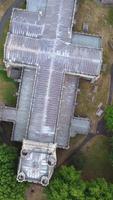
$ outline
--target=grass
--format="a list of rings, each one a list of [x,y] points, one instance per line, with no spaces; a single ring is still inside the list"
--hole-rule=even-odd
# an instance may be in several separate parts
[[[81,92],[79,93],[77,101],[78,105],[76,108],[75,113],[77,115],[85,116],[89,117],[92,121],[92,132],[95,132],[98,119],[96,116],[97,106],[98,108],[99,103],[103,103],[104,107],[106,107],[108,99],[109,91],[110,78],[110,74],[111,66],[113,62],[113,52],[110,48],[108,44],[108,41],[112,39],[113,33],[113,28],[108,21],[108,17],[113,14],[113,8],[104,6],[100,5],[102,4],[97,4],[95,0],[80,0],[80,3],[76,18],[76,26],[74,27],[74,31],[82,31],[83,23],[86,22],[89,26],[89,33],[94,34],[96,34],[102,36],[103,57],[103,63],[106,64],[106,68],[104,72],[101,73],[101,76],[98,81],[94,84],[90,84],[90,82],[81,79],[80,82],[80,88]],[[98,87],[97,92],[93,93],[95,84]],[[112,22],[113,24],[113,19]]]
[[[100,102],[102,102],[104,106],[105,107],[106,107],[108,99],[109,91],[109,87],[110,75],[103,74],[95,84],[91,84],[90,82],[83,79],[80,80],[80,91],[77,97],[77,103],[78,103],[75,109],[75,114],[76,116],[89,117],[92,121],[92,132],[95,132],[96,126],[98,121],[98,117],[96,115],[97,108]],[[95,93],[95,88],[97,88],[97,90]]]
[[[4,66],[3,60],[4,56],[4,46],[7,34],[7,33],[9,29],[9,21],[7,21],[4,28],[3,33],[0,39],[0,68],[3,68]]]
[[[83,141],[84,141],[85,137],[86,136],[80,135],[75,136],[77,137],[71,138],[70,142],[69,146],[70,144],[70,148],[67,150],[57,149],[57,161],[58,159],[57,164],[58,168],[63,162],[64,164],[65,160],[67,160],[73,152],[74,150],[75,152],[75,148],[76,150]]]
[[[111,17],[112,16],[113,18],[113,12],[112,14],[113,9],[113,8],[112,8],[108,6],[107,7],[97,3],[95,0],[80,0],[80,3],[76,18],[76,26],[74,27],[74,31],[82,31],[83,23],[86,22],[89,26],[89,33],[94,34],[96,34],[102,36],[103,42],[102,40],[104,53],[106,59],[105,60],[104,62],[108,64],[112,64],[113,63],[113,59],[112,52],[109,47],[108,45],[108,41],[112,38],[113,34],[113,26],[110,25],[110,20],[111,20],[113,24],[113,21]]]
[[[20,7],[22,9],[26,9],[26,2],[23,2]]]
[[[6,72],[2,70],[0,70],[0,103],[3,104],[11,106],[15,106],[16,102],[16,96],[15,94],[17,90],[17,86],[16,81],[15,83],[12,79],[8,78]]]
[[[109,9],[108,16],[107,20],[110,25],[113,26],[113,7],[110,7]]]
[[[17,83],[13,80],[9,78],[8,79],[6,72],[2,69],[6,68],[4,66],[3,60],[4,54],[4,45],[6,38],[7,33],[9,29],[9,21],[7,21],[4,28],[2,36],[0,39],[0,104],[4,104],[8,106],[15,106],[16,104],[16,95],[15,95],[17,91]]]
[[[94,179],[99,177],[103,178],[103,177],[108,181],[109,181],[113,182],[113,168],[111,164],[111,162],[109,158],[110,152],[110,147],[109,142],[110,144],[110,138],[108,138],[104,136],[97,136],[82,149],[82,153],[78,154],[77,157],[79,158],[78,163],[80,162],[81,164],[81,159],[83,159],[84,163],[82,167],[82,175],[84,179],[89,180]],[[75,157],[76,159],[76,154]],[[79,167],[79,164],[78,165]]]

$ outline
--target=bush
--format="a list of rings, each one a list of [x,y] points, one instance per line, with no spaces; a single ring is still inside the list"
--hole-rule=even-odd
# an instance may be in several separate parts
[[[46,190],[48,200],[113,200],[113,184],[108,183],[103,179],[99,179],[89,182],[84,181],[81,179],[81,175],[80,172],[76,171],[74,167],[65,167],[67,166],[63,167],[57,172],[55,176]]]
[[[18,154],[17,155],[17,150],[16,148],[4,145],[1,145],[0,148],[0,200],[24,200],[24,196],[25,190],[27,185],[24,183],[18,183],[16,180],[16,166]]]
[[[105,111],[104,119],[105,121],[106,127],[109,131],[113,131],[113,106],[108,106]]]

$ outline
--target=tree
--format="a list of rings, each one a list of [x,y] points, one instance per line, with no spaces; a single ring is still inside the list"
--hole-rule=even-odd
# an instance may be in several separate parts
[[[94,180],[90,182],[87,182],[86,197],[87,200],[112,200],[113,198],[113,184],[108,184],[106,180],[105,182],[105,179],[96,179],[98,180]]]
[[[14,147],[3,145],[1,145],[0,148],[0,200],[24,200],[24,195],[26,187],[26,186],[25,182],[23,185],[21,182],[21,184],[16,181],[16,171],[17,155],[17,149]]]
[[[47,187],[46,191],[48,199],[49,200],[113,200],[113,184],[108,183],[103,179],[98,179],[90,182],[82,180],[80,172],[76,171],[77,170],[73,167],[68,167],[64,166],[58,171],[48,187]]]
[[[104,119],[106,124],[106,128],[110,131],[113,131],[113,106],[108,106],[105,111]]]
[[[48,188],[47,187],[47,191],[48,199],[51,200],[73,200],[71,199],[78,200],[83,200],[85,198],[84,193],[86,187],[84,183],[81,179],[80,176],[80,172],[77,171],[73,168],[75,167],[62,167],[56,175],[53,180],[50,184]]]

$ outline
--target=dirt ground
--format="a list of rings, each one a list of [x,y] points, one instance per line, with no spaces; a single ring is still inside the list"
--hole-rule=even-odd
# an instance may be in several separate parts
[[[44,188],[38,185],[34,184],[32,184],[28,191],[26,193],[26,199],[29,200],[46,200],[46,196],[45,196],[43,191],[44,189]]]
[[[110,158],[110,138],[103,136],[96,136],[88,143],[82,149],[83,155],[85,156],[85,160],[84,165],[82,171],[82,175],[84,179],[89,180],[101,177],[102,179],[103,177],[108,181],[113,182],[113,168],[109,156]]]
[[[2,18],[4,14],[7,10],[12,4],[14,1],[15,0],[4,0],[6,1],[2,1],[4,2],[0,4],[0,20]]]
[[[96,129],[99,118],[99,117],[96,116],[97,109],[99,104],[101,103],[103,104],[103,108],[105,108],[107,104],[109,95],[109,90],[110,78],[110,74],[102,74],[98,80],[95,84],[91,84],[90,82],[83,79],[80,80],[80,86],[79,84],[80,92],[78,93],[77,100],[77,105],[75,109],[75,115],[77,116],[88,117],[91,121],[92,126],[91,124],[92,129],[91,131],[92,133],[96,133]]]

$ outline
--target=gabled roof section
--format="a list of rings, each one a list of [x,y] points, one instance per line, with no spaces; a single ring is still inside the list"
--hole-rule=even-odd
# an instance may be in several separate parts
[[[69,41],[71,38],[72,32],[72,28],[74,16],[74,14],[76,10],[76,0],[69,0],[71,1],[66,0],[54,1],[48,0],[47,3],[46,7],[43,11],[43,6],[39,5],[43,3],[37,0],[37,4],[40,8],[38,12],[29,11],[29,8],[27,11],[19,9],[14,9],[13,12],[11,20],[11,32],[15,34],[25,35],[31,37],[35,37],[42,36],[46,38],[61,38],[62,40]],[[32,1],[28,1],[29,3]],[[34,0],[33,3],[35,4]]]
[[[74,43],[72,39],[72,28],[74,16],[77,6],[77,0],[64,0],[58,1],[54,0],[48,0],[46,8],[45,13],[27,11],[16,9],[15,8],[12,15],[10,31],[8,35],[7,40],[5,46],[5,56],[4,61],[5,59],[6,66],[12,65],[17,65],[21,67],[26,66],[30,68],[36,67],[34,68],[43,67],[49,70],[49,68],[52,64],[55,70],[59,71],[63,71],[67,73],[71,73],[82,76],[89,76],[91,77],[98,76],[100,73],[102,61],[102,48],[93,48],[89,46],[79,46]],[[92,40],[93,42],[93,35]]]
[[[25,10],[17,9],[15,8],[12,13],[11,21],[10,32],[13,34],[17,35],[21,35],[29,37],[33,37],[36,38],[42,35],[43,34],[44,26],[44,16],[39,14],[40,13],[34,12],[30,12]]]
[[[8,34],[5,51],[5,62],[7,62],[12,65],[17,64],[21,66],[28,66],[31,68],[41,66],[39,67],[44,67],[47,69],[50,65],[51,61],[53,64],[53,68],[54,68],[59,71],[60,70],[71,73],[88,75],[93,76],[98,76],[100,72],[102,61],[102,50],[100,49],[91,48],[87,47],[76,46],[70,43],[71,44],[62,41],[58,39],[56,40],[43,39],[39,39],[22,36],[12,34]]]

